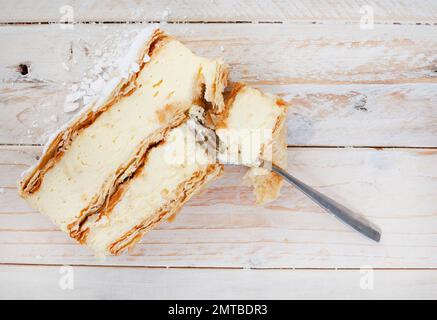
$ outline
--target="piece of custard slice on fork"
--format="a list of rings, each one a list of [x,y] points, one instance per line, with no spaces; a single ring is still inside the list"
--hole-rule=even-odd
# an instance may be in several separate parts
[[[216,127],[216,132],[223,146],[221,156],[223,162],[235,162],[249,166],[253,166],[248,170],[245,179],[246,183],[254,188],[254,192],[257,204],[263,204],[275,200],[279,195],[283,179],[277,174],[265,169],[256,167],[258,161],[262,159],[286,169],[287,161],[286,129],[285,122],[288,105],[280,98],[274,95],[265,93],[242,83],[234,83],[225,97],[225,107],[223,112],[215,117]]]

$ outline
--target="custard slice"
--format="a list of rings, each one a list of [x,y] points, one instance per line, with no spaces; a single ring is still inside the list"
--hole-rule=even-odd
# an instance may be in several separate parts
[[[136,176],[145,163],[152,149],[157,148],[166,140],[171,131],[184,123],[189,108],[194,104],[206,106],[214,112],[220,112],[224,106],[222,93],[226,84],[228,67],[219,61],[206,59],[195,55],[181,43],[158,29],[150,28],[139,33],[120,67],[120,74],[109,83],[100,97],[57,133],[47,145],[38,163],[30,169],[19,184],[19,193],[33,207],[47,216],[64,231],[81,243],[88,243],[87,238],[94,223],[101,223],[102,211],[115,204],[114,196],[121,194],[120,189]],[[97,248],[99,252],[120,252],[93,244],[100,242],[92,240],[92,248]],[[171,206],[178,207],[178,202],[161,202],[167,207],[162,211],[175,211]],[[98,231],[93,229],[92,239],[98,236]],[[193,193],[197,187],[196,183],[187,194]],[[184,183],[181,179],[177,184],[184,188]],[[150,172],[146,168],[142,172]]]

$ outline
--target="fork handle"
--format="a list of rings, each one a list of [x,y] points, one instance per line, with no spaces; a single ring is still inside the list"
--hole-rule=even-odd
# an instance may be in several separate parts
[[[269,169],[283,177],[288,182],[299,189],[317,204],[336,217],[340,220],[365,236],[379,243],[381,237],[381,233],[379,228],[371,222],[356,213],[316,190],[294,177],[284,170],[270,162],[264,161],[262,167]]]

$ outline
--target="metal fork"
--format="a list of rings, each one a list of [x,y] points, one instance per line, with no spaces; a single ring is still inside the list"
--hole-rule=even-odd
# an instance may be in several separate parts
[[[341,221],[368,238],[377,242],[379,242],[381,237],[381,231],[377,226],[365,218],[342,205],[299,180],[281,168],[270,162],[264,160],[260,160],[257,166],[267,169],[280,175],[289,183],[296,187],[317,204],[328,212],[332,214]],[[197,142],[206,143],[209,149],[218,152],[220,152],[219,148],[221,147],[220,140],[214,130],[206,128],[200,117],[195,117],[190,119],[190,129],[194,130]],[[228,163],[220,160],[220,164],[229,165],[235,165],[235,163]]]

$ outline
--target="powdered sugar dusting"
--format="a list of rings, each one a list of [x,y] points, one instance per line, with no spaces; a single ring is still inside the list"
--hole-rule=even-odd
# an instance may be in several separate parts
[[[118,77],[114,77],[114,78],[107,82],[100,93],[96,105],[94,106],[94,110],[95,110],[105,102],[120,83],[122,79]]]
[[[124,76],[126,73],[129,74],[132,72],[137,72],[139,67],[138,63],[139,55],[140,55],[145,42],[151,37],[153,33],[157,28],[153,26],[148,28],[141,30],[134,39],[126,55],[120,59],[118,71],[119,71],[119,75]]]
[[[69,125],[90,109],[96,110],[103,105],[118,86],[129,78],[130,74],[138,71],[142,52],[145,44],[152,35],[157,27],[153,25],[150,27],[138,30],[126,31],[122,33],[114,34],[107,37],[100,46],[90,51],[91,60],[93,61],[93,67],[88,70],[80,83],[72,85],[64,103],[64,112],[75,112],[79,110],[70,121],[63,125],[57,130],[48,136],[43,153],[44,153],[59,133],[68,128]],[[33,171],[37,163],[22,173],[22,177]],[[52,115],[48,121],[57,122],[58,118]],[[146,55],[143,60],[147,61],[151,59]],[[36,122],[33,127],[37,126]]]
[[[151,36],[156,29],[155,25],[150,27],[138,30],[125,31],[122,33],[115,33],[109,36],[94,50],[90,50],[91,60],[94,61],[93,66],[85,73],[81,82],[77,84],[72,85],[64,103],[64,112],[72,112],[98,101],[94,107],[96,108],[99,103],[103,103],[108,94],[115,88],[114,81],[120,81],[120,78],[128,79],[130,74],[139,71],[139,56],[145,43]],[[151,59],[146,55],[144,59],[146,62]]]

